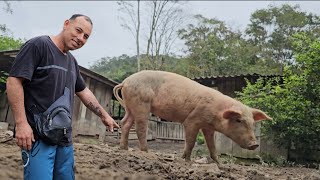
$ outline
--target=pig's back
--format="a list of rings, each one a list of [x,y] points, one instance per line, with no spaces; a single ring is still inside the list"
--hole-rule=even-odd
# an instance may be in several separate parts
[[[185,77],[174,73],[162,71],[143,70],[130,76],[124,80],[124,86],[136,91],[140,91],[145,93],[146,89],[151,89],[155,93],[154,96],[161,95],[163,99],[163,95],[189,95],[194,94],[201,89],[208,88],[196,82]]]

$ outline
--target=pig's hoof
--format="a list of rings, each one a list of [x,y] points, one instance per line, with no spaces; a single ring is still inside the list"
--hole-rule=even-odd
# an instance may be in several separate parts
[[[147,152],[148,152],[148,149],[140,149],[140,151]]]
[[[191,162],[191,158],[190,157],[188,158],[184,157],[186,163],[187,162]]]
[[[208,158],[208,164],[215,163],[218,165],[221,163],[216,159]]]
[[[185,152],[182,156],[183,159],[187,158],[186,157]]]

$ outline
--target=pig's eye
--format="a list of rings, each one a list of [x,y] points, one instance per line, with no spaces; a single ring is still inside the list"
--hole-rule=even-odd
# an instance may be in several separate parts
[[[236,119],[236,122],[241,123],[241,120],[240,119]]]

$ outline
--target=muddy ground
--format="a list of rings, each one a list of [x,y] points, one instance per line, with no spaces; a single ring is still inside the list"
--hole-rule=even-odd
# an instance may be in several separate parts
[[[300,179],[311,180],[320,179],[320,170],[316,169],[310,169],[303,167],[285,167],[269,166],[265,164],[254,163],[252,164],[234,164],[233,158],[221,158],[219,167],[213,163],[207,163],[206,159],[206,155],[199,156],[200,152],[205,151],[205,146],[196,146],[194,150],[191,163],[186,163],[181,157],[184,145],[181,143],[173,143],[153,141],[148,142],[150,151],[147,153],[138,151],[138,142],[132,141],[129,146],[129,151],[123,150],[119,150],[118,144],[114,141],[109,141],[105,144],[99,144],[97,140],[93,138],[76,138],[74,143],[75,155],[75,176],[77,180],[106,180],[110,179],[129,180],[136,180],[145,179],[149,180],[168,179],[232,179],[236,180],[240,179],[265,180],[273,179],[280,180]],[[23,172],[20,151],[13,140],[4,143],[0,143],[0,180],[18,180],[22,179]]]

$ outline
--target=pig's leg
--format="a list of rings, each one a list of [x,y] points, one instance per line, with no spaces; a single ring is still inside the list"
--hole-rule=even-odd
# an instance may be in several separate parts
[[[196,141],[196,137],[199,131],[199,128],[186,125],[184,125],[185,131],[185,145],[184,152],[182,158],[183,158],[187,161],[190,161],[191,159],[191,153]]]
[[[219,163],[218,159],[216,155],[215,139],[214,134],[216,132],[210,129],[202,129],[202,131],[204,135],[208,149],[210,153],[210,156],[214,162],[215,161],[218,165]]]
[[[120,148],[122,149],[126,149],[127,151],[128,147],[128,140],[129,132],[133,124],[134,120],[132,114],[127,110],[126,109],[126,113],[124,117],[121,121],[121,131]]]
[[[142,151],[148,151],[147,142],[147,137],[148,123],[148,119],[150,111],[150,104],[148,103],[143,103],[136,106],[138,107],[134,108],[139,110],[136,111],[131,113],[134,113],[134,115],[136,131],[138,138],[141,152]]]

